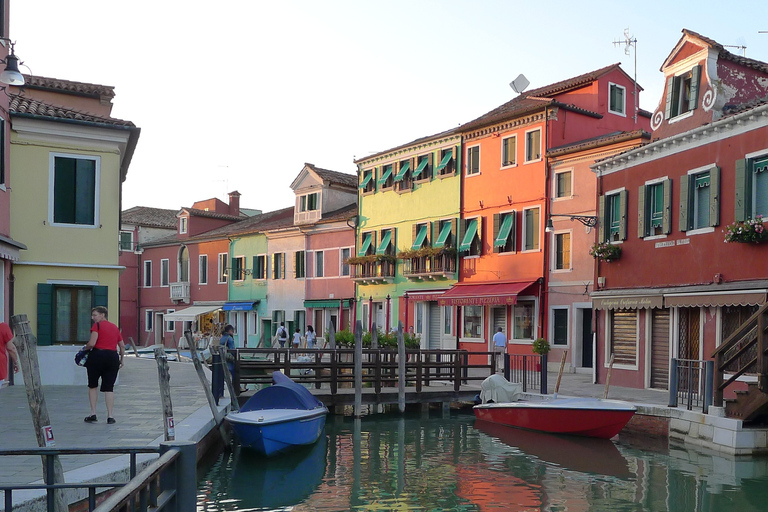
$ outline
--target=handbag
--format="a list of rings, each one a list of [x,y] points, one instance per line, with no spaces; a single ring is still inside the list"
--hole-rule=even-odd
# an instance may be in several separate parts
[[[74,358],[75,363],[79,366],[85,367],[90,353],[91,352],[82,347],[76,354]]]

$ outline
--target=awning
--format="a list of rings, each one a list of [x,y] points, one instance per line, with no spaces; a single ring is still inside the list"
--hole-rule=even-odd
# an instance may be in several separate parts
[[[319,300],[304,300],[304,307],[307,308],[319,309],[322,308],[338,308],[341,300],[333,299],[321,299]],[[343,307],[346,308],[350,306],[348,298],[343,301]]]
[[[27,246],[24,244],[16,241],[11,238],[0,235],[0,259],[6,259],[12,261],[18,261],[20,257],[19,250],[26,250]]]
[[[407,161],[400,169],[398,173],[395,177],[394,181],[401,181],[410,168],[410,161]]]
[[[445,246],[448,238],[451,232],[451,222],[446,222],[441,229],[437,239],[433,245],[434,247],[439,248]]]
[[[215,306],[208,305],[204,306],[191,306],[184,309],[163,315],[163,321],[194,321],[197,316],[215,311],[222,308],[222,306]]]
[[[376,254],[381,255],[386,253],[389,246],[391,242],[392,236],[392,231],[388,229],[385,233],[376,251]]]
[[[678,294],[664,294],[664,302],[667,307],[692,307],[750,305],[763,305],[766,301],[766,291],[753,291],[751,292],[717,293],[707,294],[698,293]]]
[[[592,305],[593,309],[604,310],[629,309],[642,309],[663,308],[663,295],[647,295],[645,296],[615,296],[609,297],[593,298]]]
[[[430,157],[426,156],[421,158],[421,160],[416,168],[413,173],[413,177],[414,179],[418,177],[424,170],[427,166],[429,162],[429,158]]]
[[[426,238],[428,230],[428,225],[424,224],[420,226],[413,244],[411,248],[415,250],[421,248]]]
[[[494,247],[502,247],[506,245],[511,231],[512,225],[514,218],[513,214],[509,214],[505,215],[496,238],[494,241]]]
[[[468,225],[463,239],[459,247],[459,252],[465,252],[470,250],[473,241],[477,233],[478,225],[478,220],[473,218]]]
[[[372,171],[368,173],[367,173],[364,178],[360,186],[361,189],[364,189],[366,187],[373,177],[373,173]]]
[[[453,154],[452,150],[447,153],[446,153],[441,161],[435,170],[439,171],[446,167],[449,163],[451,160],[453,156]]]
[[[444,293],[439,299],[439,306],[470,305],[505,305],[516,304],[518,295],[537,282],[525,281],[527,282],[497,283],[454,285],[451,289]]]
[[[378,181],[379,185],[384,185],[392,173],[392,165],[389,165],[384,168],[385,170],[382,174]]]
[[[366,233],[363,238],[363,239],[358,256],[362,256],[366,255],[371,245],[372,241],[373,233]]]
[[[248,301],[244,302],[226,302],[222,308],[225,311],[248,311],[252,310],[254,306],[259,304],[260,301]]]

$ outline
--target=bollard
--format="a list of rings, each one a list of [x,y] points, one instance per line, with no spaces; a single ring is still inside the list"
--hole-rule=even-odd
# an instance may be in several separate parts
[[[704,403],[703,410],[704,414],[708,414],[709,407],[713,404],[713,389],[714,361],[710,360],[706,360],[704,368],[704,377],[705,381],[704,386]]]
[[[196,473],[197,447],[195,443],[188,441],[171,441],[160,443],[160,451],[161,455],[172,449],[180,450],[179,456],[173,466],[173,470],[161,473],[161,489],[176,489],[175,499],[176,507],[171,510],[179,512],[196,510],[197,497],[197,477]]]
[[[671,361],[670,377],[669,396],[669,407],[678,407],[678,361],[675,357]]]
[[[540,375],[541,379],[541,388],[540,393],[544,395],[548,394],[547,383],[547,364],[548,358],[547,354],[541,354],[541,371]]]

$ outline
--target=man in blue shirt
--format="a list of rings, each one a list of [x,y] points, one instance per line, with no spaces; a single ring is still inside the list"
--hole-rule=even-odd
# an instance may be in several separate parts
[[[496,366],[496,371],[498,372],[503,371],[504,366],[503,363],[503,356],[506,351],[507,338],[503,332],[501,327],[498,327],[496,332],[493,337],[494,347],[494,355]]]

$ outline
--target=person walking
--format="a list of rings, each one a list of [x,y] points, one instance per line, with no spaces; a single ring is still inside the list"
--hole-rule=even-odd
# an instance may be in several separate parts
[[[496,372],[503,371],[503,357],[506,351],[507,339],[503,332],[502,327],[498,327],[496,332],[493,337],[494,347],[494,355],[496,368]],[[501,359],[501,364],[499,364],[499,359]]]
[[[281,322],[277,330],[276,334],[281,348],[285,348],[285,345],[287,341],[288,335],[287,329],[285,327],[285,323]]]
[[[292,348],[295,350],[299,349],[301,341],[301,335],[300,330],[297,326],[293,335],[292,342]]]
[[[4,386],[8,377],[9,366],[8,355],[13,363],[13,373],[19,373],[19,359],[17,350],[13,342],[14,335],[6,322],[0,322],[0,387]]]
[[[312,326],[308,324],[307,329],[307,330],[305,334],[307,344],[307,348],[312,349],[316,348],[315,347],[316,334]]]
[[[90,352],[86,365],[88,376],[89,399],[91,414],[83,419],[87,423],[97,423],[96,409],[98,396],[99,379],[101,381],[100,391],[104,393],[107,412],[107,423],[112,424],[116,423],[113,413],[114,405],[114,385],[120,368],[122,368],[125,355],[125,345],[118,327],[106,319],[108,312],[107,308],[103,306],[98,306],[92,309],[91,319],[94,323],[91,329],[90,339],[84,348]]]
[[[228,356],[230,350],[235,350],[235,344],[233,336],[234,332],[234,327],[228,324],[224,328],[222,336],[220,339],[220,345],[226,348],[227,352],[222,351],[221,357],[224,357],[227,362],[227,365],[231,375],[234,376],[234,359],[230,363]]]

